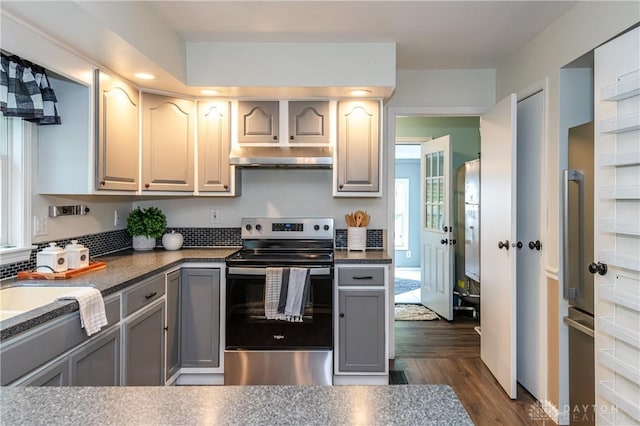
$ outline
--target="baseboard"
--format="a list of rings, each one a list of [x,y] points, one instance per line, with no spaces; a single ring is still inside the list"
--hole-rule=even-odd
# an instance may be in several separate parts
[[[193,374],[188,373],[179,375],[175,382],[176,385],[224,385],[224,375],[220,374]]]
[[[382,375],[333,375],[333,385],[389,385],[389,376],[386,374]]]

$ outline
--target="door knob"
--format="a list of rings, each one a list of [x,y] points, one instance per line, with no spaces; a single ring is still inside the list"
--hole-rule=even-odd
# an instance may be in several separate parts
[[[500,249],[505,248],[507,251],[509,248],[509,241],[507,240],[503,241],[505,242],[499,241],[498,244],[498,248]]]
[[[520,241],[516,242],[518,243],[512,243],[513,248],[514,247],[517,247],[517,249],[522,249],[523,245],[524,244]]]
[[[588,265],[588,269],[590,273],[594,274],[597,273],[600,275],[604,275],[606,274],[608,270],[608,266],[607,265],[600,262],[594,263],[596,262],[593,262]]]
[[[529,248],[533,250],[534,249],[535,249],[539,251],[541,250],[541,242],[538,240],[534,241],[530,241],[528,244]]]
[[[448,244],[448,240],[446,239],[442,239],[441,242],[442,245],[444,245]]]
[[[450,245],[455,245],[456,243],[456,239],[451,239],[449,242]]]

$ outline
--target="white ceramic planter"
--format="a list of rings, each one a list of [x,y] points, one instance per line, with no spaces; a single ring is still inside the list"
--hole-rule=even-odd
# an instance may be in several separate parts
[[[154,249],[156,244],[156,239],[152,237],[140,236],[133,236],[132,241],[132,246],[134,250],[139,251],[149,251]]]

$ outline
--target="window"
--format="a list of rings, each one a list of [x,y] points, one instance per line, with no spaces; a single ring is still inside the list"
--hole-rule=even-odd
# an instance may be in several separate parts
[[[409,178],[395,178],[395,250],[408,250],[409,224]]]
[[[10,118],[0,115],[0,260],[0,264],[14,263],[19,261],[28,260],[32,249],[30,232],[31,200],[31,153],[30,149],[35,140],[36,125],[18,118]]]

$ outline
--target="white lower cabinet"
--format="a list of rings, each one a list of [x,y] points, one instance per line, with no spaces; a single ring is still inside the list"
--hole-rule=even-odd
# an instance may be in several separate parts
[[[387,340],[388,314],[387,310],[388,292],[387,280],[388,274],[387,265],[359,265],[337,266],[336,309],[335,357],[334,366],[335,370],[334,384],[388,384],[388,361]]]

